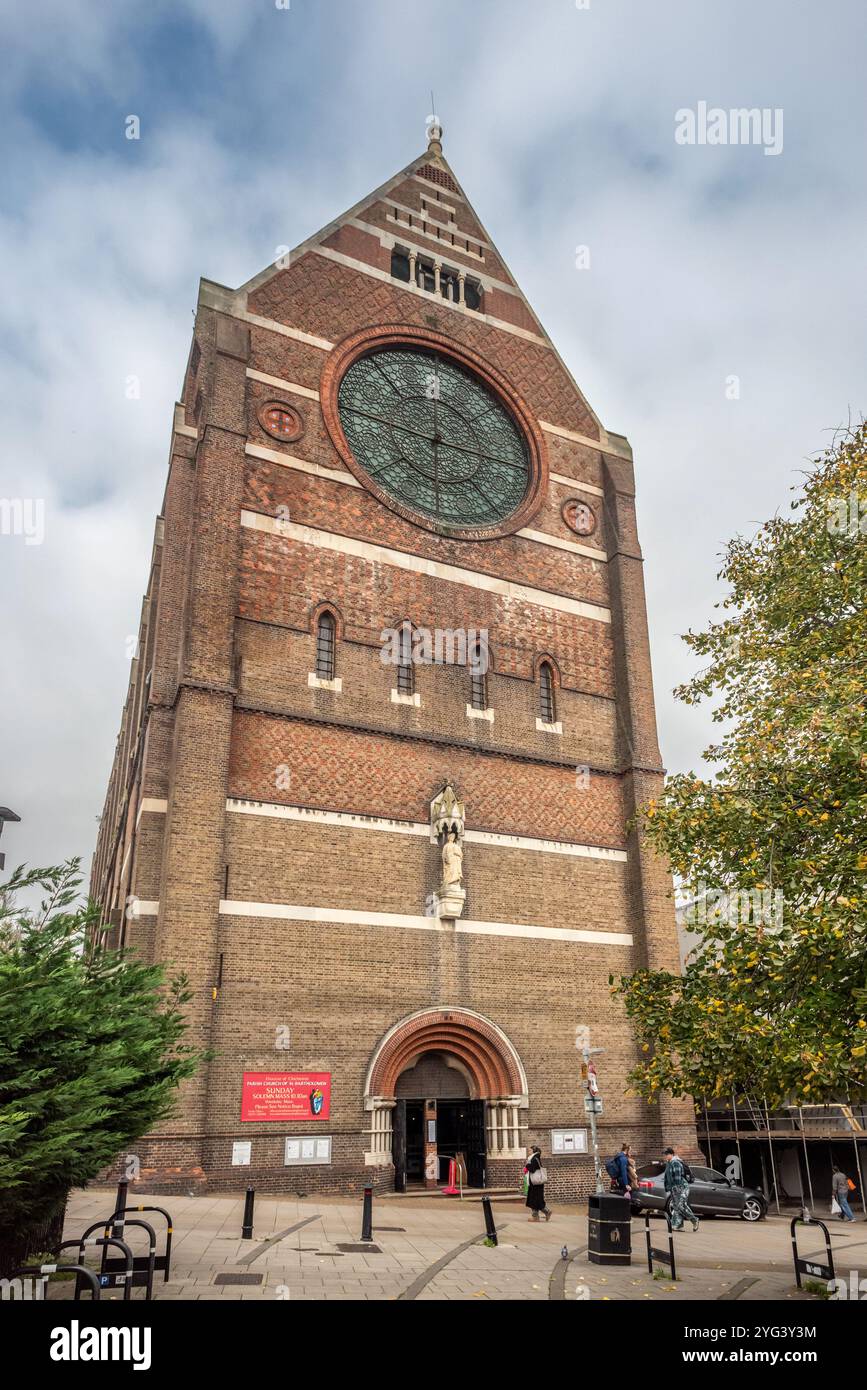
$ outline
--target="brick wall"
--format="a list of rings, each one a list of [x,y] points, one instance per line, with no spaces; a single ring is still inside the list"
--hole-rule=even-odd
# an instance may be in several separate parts
[[[136,825],[129,891],[159,904],[159,916],[128,924],[132,944],[189,975],[191,1040],[211,1049],[211,1058],[180,1093],[174,1116],[137,1145],[150,1191],[256,1185],[278,1191],[356,1191],[393,1182],[391,1167],[364,1167],[371,1116],[363,1103],[366,1072],[386,1032],[414,1010],[448,1007],[474,1011],[502,1030],[526,1069],[529,1103],[521,1124],[547,1154],[551,1128],[585,1126],[574,1028],[588,1023],[602,1057],[604,1151],[632,1139],[642,1157],[657,1156],[663,1133],[688,1145],[695,1126],[689,1102],[646,1107],[624,1084],[638,1055],[620,1002],[610,995],[608,975],[677,960],[669,877],[628,819],[661,782],[631,464],[568,433],[599,439],[595,417],[516,296],[489,290],[482,313],[456,310],[387,278],[391,255],[378,236],[345,224],[328,235],[330,249],[381,272],[377,276],[310,251],[248,293],[245,312],[287,327],[284,334],[236,316],[245,307],[203,295],[183,400],[197,438],[176,434],[166,492],[164,554],[156,582],[151,683],[135,786],[112,788],[112,824]],[[373,325],[425,327],[485,360],[529,414],[548,468],[556,475],[526,526],[566,544],[558,548],[515,533],[483,542],[442,538],[384,506],[347,472],[323,419],[319,393],[330,350],[293,335],[298,331],[336,344]],[[466,842],[466,921],[632,934],[634,945],[432,930],[417,924],[440,873],[439,850],[424,836],[225,810],[227,798],[427,824],[431,799],[449,779],[466,803],[468,829],[627,850],[627,861]],[[309,1126],[240,1122],[243,1071],[326,1071],[332,1074],[332,1165],[283,1168],[283,1139]],[[429,629],[485,629],[493,656],[487,689],[494,722],[467,717],[468,675],[460,666],[417,666],[418,707],[392,703],[393,670],[380,661],[383,630],[406,618]],[[369,552],[356,555],[241,525],[242,509],[418,558],[410,571]],[[446,226],[434,190],[454,203],[459,230],[481,238],[482,231],[445,170],[431,164],[430,194],[413,178],[395,188],[394,199]],[[610,623],[429,572],[429,561],[610,609]],[[326,601],[338,614],[340,692],[310,688],[317,611]],[[550,1159],[552,1196],[562,1200],[590,1190],[592,1164],[578,1157]],[[554,662],[560,736],[536,729],[538,663],[544,654]],[[287,444],[263,431],[257,411],[271,399],[286,399],[303,419],[301,436]],[[592,537],[579,539],[565,524],[561,508],[572,495],[590,502],[598,521]],[[315,909],[399,914],[415,927],[318,920]],[[483,265],[464,254],[467,269],[509,281],[496,253],[485,247]],[[517,1186],[518,1160],[491,1160],[489,1181]],[[401,239],[381,200],[359,217]],[[252,1167],[231,1167],[234,1139],[253,1141]],[[264,905],[254,916],[220,914],[222,898]],[[268,903],[311,907],[307,921],[269,915]],[[132,794],[167,801],[167,810],[133,814]],[[339,473],[346,483],[291,467],[295,460]],[[282,378],[308,394],[258,381],[247,370]],[[106,826],[100,862],[120,864]],[[288,1051],[274,1044],[281,1026],[292,1035]],[[610,563],[572,547],[608,551]],[[271,451],[275,459],[250,456],[247,446]]]

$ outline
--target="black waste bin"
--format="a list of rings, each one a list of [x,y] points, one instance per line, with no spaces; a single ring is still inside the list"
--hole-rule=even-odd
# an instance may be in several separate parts
[[[595,1193],[588,1198],[588,1257],[590,1262],[601,1265],[629,1265],[631,1261],[631,1203],[628,1197],[615,1194]]]

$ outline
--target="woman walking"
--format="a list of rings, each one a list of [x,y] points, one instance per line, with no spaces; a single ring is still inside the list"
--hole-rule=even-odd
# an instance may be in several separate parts
[[[628,1186],[630,1193],[634,1194],[638,1188],[639,1184],[636,1159],[633,1153],[631,1145],[626,1145],[625,1150],[627,1158],[627,1166]]]
[[[527,1219],[538,1222],[541,1213],[548,1222],[551,1217],[551,1213],[546,1204],[545,1197],[545,1184],[547,1177],[547,1173],[541,1162],[541,1149],[537,1146],[533,1146],[524,1170],[527,1180],[526,1206],[530,1209],[531,1216]]]

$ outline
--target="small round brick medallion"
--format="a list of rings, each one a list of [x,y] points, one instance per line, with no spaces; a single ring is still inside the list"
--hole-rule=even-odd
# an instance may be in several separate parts
[[[575,533],[582,536],[589,536],[596,530],[597,521],[593,509],[584,501],[572,498],[566,501],[562,508],[562,516],[567,526]]]
[[[264,431],[273,437],[284,442],[293,442],[300,438],[304,430],[304,422],[297,409],[284,401],[272,400],[262,404],[258,411],[258,420]]]

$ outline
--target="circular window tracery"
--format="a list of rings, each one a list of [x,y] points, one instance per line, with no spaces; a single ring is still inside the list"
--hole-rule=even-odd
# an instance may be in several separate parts
[[[356,459],[387,493],[411,509],[447,527],[483,527],[499,523],[517,509],[525,495],[529,479],[527,446],[512,418],[481,381],[440,353],[397,348],[385,349],[358,359],[347,371],[340,385],[338,398],[341,423]]]
[[[438,334],[415,326],[401,330],[385,326],[356,334],[333,352],[323,371],[321,394],[325,423],[342,459],[368,490],[392,510],[426,529],[463,539],[490,538],[515,532],[538,507],[548,475],[539,429],[519,397],[489,365],[472,352]]]

